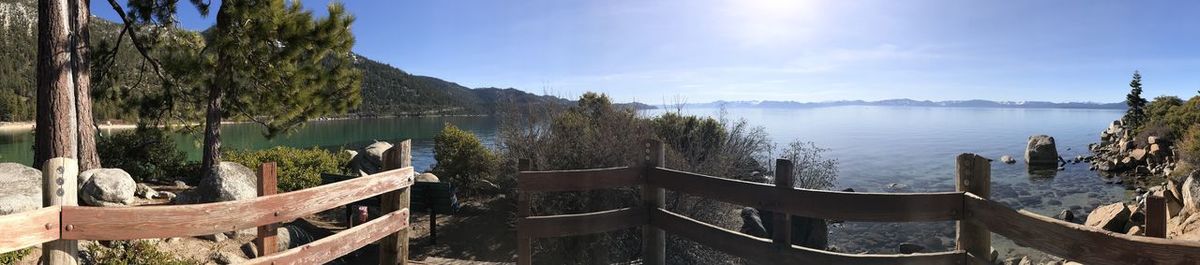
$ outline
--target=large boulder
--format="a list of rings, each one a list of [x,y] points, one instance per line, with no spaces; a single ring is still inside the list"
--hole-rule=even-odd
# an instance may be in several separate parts
[[[360,151],[349,153],[353,156],[347,166],[351,172],[362,172],[368,174],[374,174],[382,171],[383,165],[383,158],[384,152],[394,146],[388,142],[378,141],[365,147]]]
[[[426,172],[418,175],[415,177],[415,181],[418,182],[431,182],[435,183],[440,181],[438,177],[435,175],[431,173]]]
[[[121,169],[105,168],[98,168],[85,171],[79,174],[81,180],[87,180],[81,186],[78,195],[80,202],[85,205],[96,206],[127,206],[134,202],[137,183],[132,178],[128,173]]]
[[[1053,169],[1058,166],[1059,156],[1056,147],[1054,138],[1046,135],[1037,135],[1029,137],[1024,157],[1030,169]]]
[[[1180,189],[1181,191],[1181,200],[1184,208],[1180,211],[1190,214],[1200,213],[1200,180],[1198,180],[1200,174],[1194,173],[1186,178]]]
[[[257,197],[257,178],[255,172],[249,168],[239,164],[231,162],[221,162],[218,166],[214,168],[211,174],[202,179],[199,187],[200,191],[200,198],[201,202],[209,202],[230,201],[254,198]]]
[[[1131,214],[1131,210],[1122,203],[1116,203],[1104,206],[1094,209],[1088,216],[1085,225],[1100,228],[1119,233],[1124,233],[1125,225]]]
[[[32,210],[40,208],[42,204],[42,195],[41,191],[42,179],[42,175],[39,170],[17,163],[0,163],[0,215],[3,215]]]

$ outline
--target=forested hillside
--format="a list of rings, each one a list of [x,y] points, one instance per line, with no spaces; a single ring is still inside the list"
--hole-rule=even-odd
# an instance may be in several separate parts
[[[515,103],[554,102],[569,103],[570,101],[550,96],[540,96],[513,89],[484,88],[473,89],[433,77],[414,75],[358,54],[356,65],[363,73],[362,92],[363,103],[352,115],[365,116],[456,114],[493,114],[500,104]],[[153,105],[133,103],[152,95],[154,91],[162,89],[161,83],[131,45],[128,37],[118,42],[115,36],[121,31],[121,25],[95,17],[90,27],[94,58],[94,75],[109,74],[108,78],[93,76],[93,95],[96,119],[103,121],[112,120],[132,121],[138,117],[138,112],[153,109]],[[31,121],[34,112],[36,45],[37,36],[36,25],[37,12],[35,0],[0,0],[0,59],[0,110],[0,121]],[[103,59],[118,43],[120,47],[110,62]]]

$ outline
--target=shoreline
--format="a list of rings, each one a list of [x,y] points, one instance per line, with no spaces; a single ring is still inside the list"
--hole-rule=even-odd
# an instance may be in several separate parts
[[[485,117],[491,115],[477,114],[434,114],[432,115],[391,115],[369,116],[343,117],[325,117],[308,120],[307,122],[320,122],[329,121],[352,120],[380,119],[395,118],[425,118],[448,117]],[[17,122],[0,122],[0,133],[7,133],[31,131],[35,129],[36,121],[19,121]],[[97,125],[99,130],[126,130],[138,128],[136,123],[103,123]],[[202,125],[199,121],[193,123],[181,124],[159,125],[155,127],[195,126]],[[220,123],[224,125],[252,123],[248,121],[224,121]]]

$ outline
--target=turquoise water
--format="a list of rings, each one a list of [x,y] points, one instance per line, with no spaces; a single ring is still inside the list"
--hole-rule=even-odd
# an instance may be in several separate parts
[[[830,150],[826,155],[841,162],[837,189],[852,188],[858,191],[901,192],[953,191],[954,157],[967,151],[997,160],[992,165],[992,198],[1016,208],[1051,216],[1067,208],[1080,218],[1095,206],[1127,199],[1123,187],[1106,183],[1097,173],[1088,171],[1086,162],[1069,166],[1052,176],[1029,175],[1022,163],[1007,165],[997,161],[1003,155],[1010,155],[1020,160],[1028,137],[1037,134],[1047,134],[1055,137],[1060,154],[1066,159],[1088,154],[1087,144],[1097,141],[1099,132],[1123,113],[1118,110],[955,108],[845,106],[801,109],[729,109],[726,116],[735,119],[744,118],[752,124],[762,126],[778,144],[782,145],[794,139],[811,141]],[[414,167],[425,171],[432,163],[432,139],[445,123],[451,123],[480,136],[487,143],[492,143],[496,134],[496,120],[488,117],[428,117],[424,118],[390,118],[312,122],[292,134],[273,139],[265,139],[257,126],[249,123],[223,126],[224,146],[228,148],[258,149],[281,145],[296,147],[318,147],[332,150],[363,147],[375,140],[393,141],[413,138]],[[929,223],[844,223],[831,228],[831,243],[846,252],[889,252],[900,242],[920,243],[934,251],[953,248],[953,222]],[[31,159],[32,133],[9,133],[0,135],[0,161],[14,161],[28,164]],[[200,138],[184,134],[177,143],[193,159],[199,159]],[[1003,252],[1032,253],[998,237],[994,245]],[[716,109],[687,109],[687,113],[716,116],[721,112]],[[644,115],[658,115],[662,110],[651,110]]]
[[[309,122],[305,126],[290,134],[270,139],[263,137],[261,126],[254,124],[230,124],[222,126],[222,147],[233,149],[262,149],[278,146],[285,146],[305,148],[316,147],[332,150],[361,148],[376,140],[394,143],[404,139],[413,139],[413,164],[416,169],[422,171],[427,170],[433,163],[432,139],[443,127],[445,123],[450,123],[478,135],[489,145],[495,137],[495,119],[488,117],[421,117],[419,118],[388,118],[318,121]],[[15,162],[30,165],[32,158],[33,135],[30,131],[18,133],[0,133],[0,162]],[[202,137],[198,134],[179,134],[176,140],[176,145],[187,154],[190,159],[199,160],[201,155]],[[102,130],[101,133],[113,133],[115,130]]]

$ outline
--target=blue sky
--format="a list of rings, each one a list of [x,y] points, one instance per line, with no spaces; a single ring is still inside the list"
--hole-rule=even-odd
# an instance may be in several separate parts
[[[544,93],[569,97],[588,91],[606,92],[617,100],[659,104],[680,101],[696,103],[718,100],[779,100],[812,101],[905,98],[939,100],[968,99],[1119,102],[1124,99],[1133,70],[1142,70],[1146,97],[1168,94],[1190,97],[1200,88],[1200,1],[998,1],[788,0],[589,1],[555,0],[491,1],[353,1],[344,2],[357,19],[352,28],[358,40],[354,51],[415,74],[437,77],[471,87],[512,87],[539,94]],[[182,26],[198,30],[212,25],[212,18],[201,19],[191,7],[180,8]],[[105,1],[92,1],[94,14],[107,18],[116,17]],[[303,1],[306,7],[324,15],[327,1]]]

